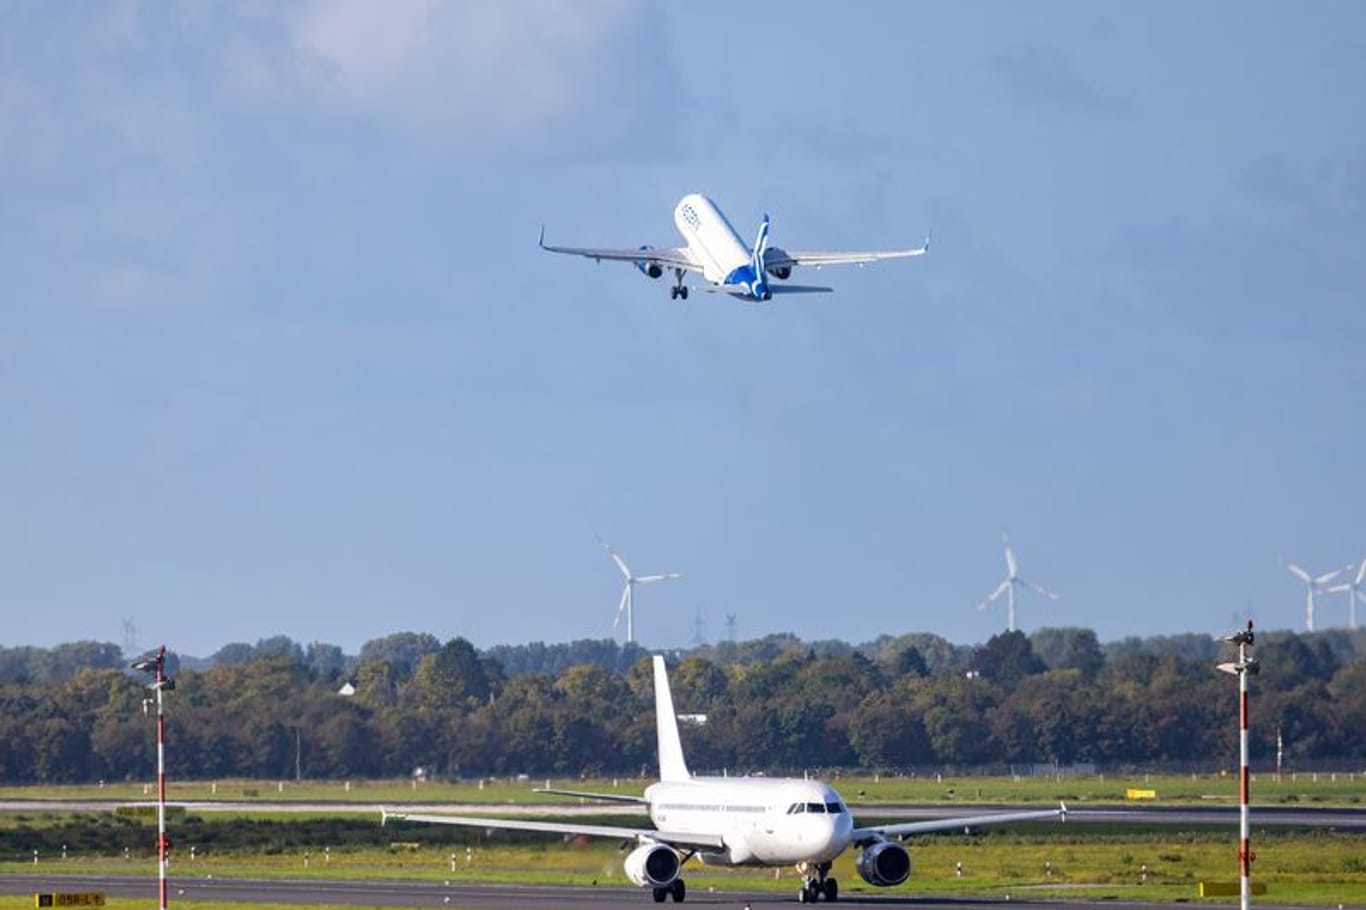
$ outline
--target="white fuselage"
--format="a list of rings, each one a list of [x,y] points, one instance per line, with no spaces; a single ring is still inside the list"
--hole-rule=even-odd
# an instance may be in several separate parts
[[[674,217],[677,228],[685,240],[689,249],[701,266],[705,279],[716,284],[724,284],[737,269],[750,263],[752,252],[725,217],[710,199],[699,194],[690,194],[683,197],[675,208]]]
[[[830,862],[850,844],[854,820],[835,789],[818,781],[787,779],[699,777],[685,781],[653,783],[645,792],[652,820],[660,832],[721,835],[726,845],[725,852],[698,854],[704,863],[718,865],[786,865],[804,862]]]

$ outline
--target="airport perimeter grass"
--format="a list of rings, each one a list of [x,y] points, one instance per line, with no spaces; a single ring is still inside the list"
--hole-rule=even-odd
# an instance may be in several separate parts
[[[257,910],[300,910],[301,904],[279,904],[261,903],[255,904],[214,901],[194,901],[195,910],[242,910],[246,907],[251,907]],[[106,899],[105,910],[147,910],[150,902],[144,898],[122,898],[112,897]],[[34,910],[34,900],[32,896],[8,895],[0,895],[0,910]],[[392,907],[367,907],[348,905],[337,910],[393,910]],[[180,898],[173,898],[170,902],[173,907]],[[316,907],[325,907],[331,905],[306,905]],[[453,910],[458,910],[458,904],[452,904]],[[154,900],[149,906],[155,906]]]
[[[907,842],[916,868],[909,885],[887,891],[864,885],[854,870],[852,850],[838,860],[835,871],[846,894],[952,895],[1024,898],[1044,896],[1169,901],[1194,900],[1198,881],[1236,881],[1236,848],[1228,837],[1214,834],[998,834],[987,836],[931,836]],[[288,852],[201,855],[190,861],[182,845],[172,866],[173,879],[212,877],[353,879],[359,880],[403,879],[450,883],[456,896],[461,882],[497,882],[588,886],[626,884],[621,863],[624,853],[614,844],[585,839],[510,845],[480,838],[469,847],[435,847],[417,842],[400,843],[385,849],[292,850]],[[1366,906],[1366,837],[1336,833],[1273,833],[1255,842],[1254,880],[1268,884],[1267,904]],[[64,861],[0,862],[0,872],[33,874],[37,891],[44,872],[155,876],[152,857],[72,857]],[[729,870],[690,865],[685,867],[690,889],[797,891],[795,870]]]
[[[875,776],[825,775],[850,803],[873,805],[881,803],[951,804],[955,802],[992,803],[1055,803],[1118,804],[1128,802],[1128,790],[1154,791],[1156,803],[1168,805],[1214,804],[1237,801],[1237,773],[1223,771],[1204,775],[1101,775],[1076,777]],[[169,782],[168,798],[175,801],[345,802],[399,804],[411,802],[474,803],[524,803],[563,802],[564,798],[534,792],[539,787],[640,794],[651,780],[626,778],[583,779],[542,779],[528,780],[489,779],[464,782],[360,781],[264,781],[242,780]],[[1366,793],[1365,772],[1254,774],[1252,785],[1254,803],[1262,805],[1358,806]],[[140,782],[66,786],[0,787],[0,799],[52,799],[142,801],[156,798],[153,784]]]

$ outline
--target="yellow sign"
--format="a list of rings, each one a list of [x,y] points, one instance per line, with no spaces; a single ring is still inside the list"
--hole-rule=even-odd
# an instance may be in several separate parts
[[[35,893],[35,908],[70,907],[103,907],[105,903],[105,894],[101,892],[86,892],[82,893]]]
[[[1130,800],[1154,800],[1158,797],[1156,791],[1152,789],[1137,789],[1131,788],[1126,790],[1126,798]]]
[[[115,807],[115,814],[121,817],[126,817],[148,819],[155,819],[157,815],[157,808],[155,804],[134,804]],[[182,805],[166,805],[165,811],[167,818],[185,816],[186,808]]]

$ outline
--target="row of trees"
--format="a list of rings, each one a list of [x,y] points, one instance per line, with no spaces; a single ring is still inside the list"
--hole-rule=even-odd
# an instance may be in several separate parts
[[[1089,630],[1042,630],[1032,638],[1008,632],[963,653],[932,636],[882,640],[876,649],[814,648],[784,639],[711,647],[670,661],[677,710],[706,716],[706,723],[684,725],[692,767],[737,772],[833,768],[897,769],[1037,762],[1113,764],[1191,762],[1230,767],[1237,755],[1231,682],[1213,669],[1213,652],[1195,661],[1172,653],[1167,639],[1108,658]],[[593,662],[510,676],[498,659],[458,638],[445,642],[406,633],[369,644],[350,674],[318,649],[267,648],[243,661],[181,672],[168,708],[169,770],[178,778],[241,776],[335,778],[407,775],[420,766],[439,776],[652,773],[655,759],[652,677],[643,653],[622,669]],[[60,681],[35,680],[0,683],[0,781],[42,782],[145,778],[153,758],[152,725],[144,713],[145,682],[119,669],[95,665]],[[1271,633],[1257,639],[1262,672],[1254,681],[1253,761],[1271,757],[1279,727],[1289,760],[1344,759],[1366,762],[1366,667],[1361,635]],[[337,693],[348,680],[355,694]]]
[[[346,654],[340,646],[317,641],[304,645],[284,635],[226,644],[205,659],[168,652],[168,666],[176,673],[182,668],[203,671],[215,666],[246,664],[264,658],[285,658],[305,665],[314,676],[331,679],[353,676],[361,665],[388,661],[400,675],[410,675],[422,658],[440,651],[444,643],[429,633],[399,632],[367,641],[357,654]],[[698,656],[724,666],[768,662],[796,650],[823,658],[860,654],[884,666],[892,665],[913,650],[923,662],[923,673],[964,671],[970,667],[977,647],[956,644],[931,633],[912,633],[899,636],[884,635],[858,646],[839,640],[803,641],[790,634],[775,634],[753,640],[722,642],[673,653],[675,657]],[[1195,661],[1213,661],[1220,650],[1220,642],[1212,636],[1192,633],[1144,638],[1129,637],[1101,644],[1089,629],[1044,627],[1029,635],[1031,647],[1048,669],[1077,668],[1089,673],[1104,664],[1139,654]],[[492,647],[480,653],[498,664],[506,678],[531,673],[555,675],[572,666],[591,663],[622,674],[650,652],[634,643],[622,644],[610,639],[586,639],[560,643],[535,642]],[[79,641],[48,649],[26,646],[0,649],[0,682],[60,682],[87,668],[121,668],[134,657],[111,643]],[[1338,663],[1366,656],[1366,635],[1336,628],[1306,637],[1318,648],[1326,648]]]

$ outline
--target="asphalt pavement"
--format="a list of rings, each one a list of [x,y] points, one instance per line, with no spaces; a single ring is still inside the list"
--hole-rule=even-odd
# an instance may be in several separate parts
[[[655,906],[648,890],[624,887],[577,887],[457,884],[393,881],[266,880],[217,878],[213,879],[170,879],[169,903],[202,900],[226,902],[275,903],[309,905],[437,908],[445,910],[600,910],[604,908],[642,908]],[[1013,894],[1011,898],[987,899],[934,896],[899,888],[869,894],[845,892],[837,904],[917,907],[926,910],[1002,910],[1023,906],[1034,910],[1094,910],[1115,906],[1115,901],[1089,901],[1029,900]],[[80,892],[101,891],[110,896],[157,899],[156,879],[96,876],[0,874],[0,894],[24,894],[47,891]],[[799,906],[794,893],[694,889],[688,893],[685,905],[731,908]],[[1172,904],[1125,900],[1125,910],[1171,910]],[[1258,900],[1258,910],[1273,910],[1280,906]]]

